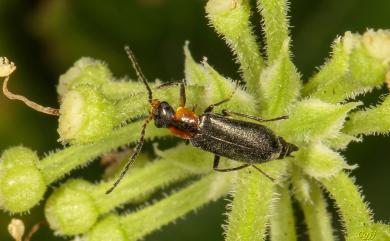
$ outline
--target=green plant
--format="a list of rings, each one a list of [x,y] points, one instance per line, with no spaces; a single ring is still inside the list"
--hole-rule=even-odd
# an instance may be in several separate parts
[[[259,173],[248,170],[225,174],[210,173],[212,155],[181,144],[163,151],[156,149],[157,160],[128,174],[117,190],[108,196],[103,193],[112,183],[111,179],[94,185],[83,180],[69,180],[54,192],[45,203],[45,214],[51,228],[61,235],[81,235],[88,240],[137,240],[164,225],[209,202],[231,193],[232,199],[225,228],[226,240],[262,240],[268,235],[274,240],[297,240],[291,201],[294,197],[301,205],[311,240],[334,240],[333,231],[323,192],[329,192],[336,204],[344,227],[346,240],[359,240],[364,235],[374,235],[379,240],[390,240],[390,226],[373,221],[371,213],[348,172],[357,166],[347,164],[338,151],[345,149],[351,141],[360,141],[363,135],[388,133],[390,129],[390,101],[387,95],[379,105],[366,109],[360,108],[361,102],[353,101],[356,97],[382,85],[389,77],[390,53],[390,32],[386,30],[369,30],[362,35],[348,32],[334,41],[332,57],[304,85],[291,60],[290,41],[288,34],[287,2],[282,0],[258,0],[258,9],[262,15],[267,59],[263,58],[249,22],[250,6],[247,0],[209,0],[206,9],[211,24],[226,41],[236,56],[247,88],[237,90],[232,100],[222,107],[268,118],[288,114],[289,120],[268,124],[276,133],[300,148],[294,157],[262,164],[261,168],[278,180],[274,184]],[[48,185],[58,180],[74,169],[105,153],[136,141],[142,123],[130,120],[147,114],[149,108],[144,87],[141,83],[129,80],[115,80],[105,63],[83,57],[61,77],[57,90],[61,100],[59,127],[60,141],[71,145],[40,159],[35,152],[24,147],[15,147],[4,151],[0,162],[0,207],[12,213],[26,212],[42,199]],[[204,60],[199,64],[193,59],[186,43],[185,48],[185,75],[188,85],[188,103],[202,109],[229,96],[236,86],[233,81],[221,75]],[[114,208],[140,199],[172,183],[184,180],[191,176],[201,176],[199,180],[155,203],[132,213],[123,215],[113,213]],[[177,104],[178,91],[173,88],[156,91],[156,97]],[[146,133],[149,140],[168,136],[168,132],[149,125]],[[3,63],[0,74],[7,78],[10,74],[9,63]]]

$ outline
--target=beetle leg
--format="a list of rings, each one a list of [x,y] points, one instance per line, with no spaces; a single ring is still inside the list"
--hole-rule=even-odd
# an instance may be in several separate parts
[[[193,107],[192,105],[192,112],[196,112],[197,106],[197,105],[196,103]]]
[[[228,168],[224,169],[218,168],[219,163],[220,159],[220,156],[216,155],[215,155],[214,159],[213,168],[215,171],[222,172],[227,172],[239,170],[244,168],[250,166],[250,164],[246,164],[236,167],[232,168]]]
[[[230,97],[228,98],[216,103],[209,106],[204,110],[204,113],[207,113],[212,112],[214,108],[230,100],[232,98]]]
[[[237,84],[235,88],[229,97],[221,101],[211,105],[207,107],[204,111],[204,113],[208,113],[210,112],[216,107],[228,101],[232,98],[236,91],[238,87],[238,86]]]
[[[231,96],[221,101],[211,105],[207,107],[204,111],[204,113],[208,113],[213,111],[214,108],[220,105],[229,101],[232,97],[234,93],[233,91],[231,95],[229,95]]]
[[[275,179],[273,178],[263,171],[258,167],[254,165],[251,165],[251,166],[268,178],[273,182],[275,182]]]
[[[181,84],[180,82],[180,100],[179,98],[180,107],[185,107],[186,101],[186,96],[185,87],[184,80]]]
[[[175,81],[164,83],[156,87],[156,89],[159,89],[172,86],[175,85],[180,85],[180,92],[179,97],[180,95],[179,104],[180,102],[180,107],[185,107],[186,101],[186,96],[185,87],[186,83],[184,79],[183,80],[179,82],[180,81]]]
[[[230,116],[234,115],[238,116],[243,117],[254,120],[261,122],[266,122],[275,121],[279,120],[288,119],[288,116],[281,116],[276,118],[270,119],[262,119],[261,117],[253,116],[241,113],[239,113],[227,110],[228,109],[225,109],[221,111],[224,116]]]

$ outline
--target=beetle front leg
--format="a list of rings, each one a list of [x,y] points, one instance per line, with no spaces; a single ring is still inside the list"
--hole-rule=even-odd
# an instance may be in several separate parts
[[[180,82],[176,81],[164,83],[156,87],[156,89],[160,89],[176,85],[180,85],[180,89],[179,98],[180,107],[185,107],[186,101],[186,96],[185,87],[186,83],[184,79]]]
[[[228,168],[224,169],[218,168],[220,159],[220,156],[216,155],[214,157],[213,169],[216,171],[221,172],[227,172],[239,170],[244,168],[250,166],[249,164],[245,164],[234,168]]]
[[[179,99],[180,107],[185,107],[186,101],[186,96],[185,87],[184,80],[181,84],[180,82],[180,97]]]

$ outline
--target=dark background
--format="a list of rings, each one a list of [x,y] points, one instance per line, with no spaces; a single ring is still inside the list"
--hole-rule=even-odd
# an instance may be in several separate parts
[[[0,0],[0,56],[6,56],[16,63],[18,68],[12,77],[10,87],[12,91],[25,95],[41,104],[57,107],[55,87],[59,76],[72,66],[74,62],[83,56],[88,56],[106,61],[115,76],[119,77],[133,73],[123,50],[125,44],[130,44],[149,79],[159,78],[166,81],[183,78],[183,53],[182,48],[185,40],[189,40],[192,53],[197,60],[206,55],[210,62],[220,73],[238,79],[237,71],[238,67],[232,60],[232,55],[224,43],[208,25],[204,12],[205,0],[118,0],[114,1],[78,0],[36,0],[32,1],[12,0]],[[390,28],[390,20],[389,16],[390,0],[322,0],[318,1],[304,0],[292,1],[290,13],[291,18],[294,60],[305,80],[313,74],[316,67],[320,66],[329,55],[330,46],[334,38],[348,30],[362,33],[368,28]],[[359,167],[353,173],[364,194],[375,214],[375,220],[390,221],[390,190],[387,186],[390,182],[390,137],[375,136],[365,138],[363,143],[352,144],[345,153],[350,164],[358,163]],[[0,150],[13,146],[22,144],[38,151],[40,155],[60,146],[57,142],[57,118],[35,112],[18,102],[10,101],[0,94]],[[226,201],[221,200],[187,216],[185,220],[180,220],[147,237],[145,241],[168,240],[222,240],[222,232],[221,225],[224,221],[224,208]],[[21,218],[26,222],[27,228],[43,219],[42,204]],[[101,168],[95,163],[91,166],[73,174],[91,179],[100,177]],[[0,210],[0,240],[7,241],[11,239],[6,230],[11,217]],[[43,228],[34,236],[33,240],[63,240],[55,237],[48,228]],[[253,17],[253,22],[260,39],[259,17],[256,12]],[[380,90],[365,98],[374,104]],[[303,219],[296,222],[302,226]],[[300,240],[304,238],[304,234],[300,233]]]

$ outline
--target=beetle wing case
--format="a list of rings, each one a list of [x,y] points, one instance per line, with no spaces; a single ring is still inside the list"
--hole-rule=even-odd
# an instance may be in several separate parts
[[[200,117],[200,127],[198,132],[190,141],[194,146],[213,153],[217,155],[248,163],[259,163],[279,158],[283,149],[283,142],[286,143],[284,140],[280,141],[281,137],[276,136],[273,131],[263,125],[234,119],[230,119],[220,115],[212,113],[206,113]]]

